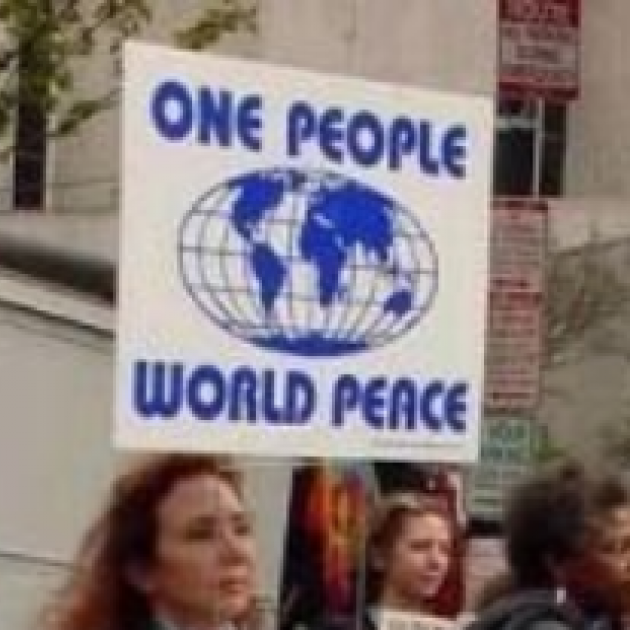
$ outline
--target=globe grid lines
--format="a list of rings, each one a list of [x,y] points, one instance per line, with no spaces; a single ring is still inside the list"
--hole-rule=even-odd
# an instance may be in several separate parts
[[[437,257],[433,243],[418,220],[406,210],[381,195],[379,199],[391,230],[387,255],[358,240],[340,241],[344,252],[336,272],[333,297],[322,303],[320,258],[306,258],[298,247],[307,216],[313,194],[325,196],[339,187],[344,178],[319,172],[295,175],[292,170],[253,171],[254,176],[282,181],[282,187],[278,200],[249,216],[241,204],[239,229],[235,230],[233,209],[246,177],[237,177],[214,187],[198,199],[180,225],[178,247],[181,274],[186,289],[198,306],[221,328],[253,343],[275,350],[274,344],[320,338],[322,344],[339,344],[341,354],[361,348],[361,344],[372,348],[391,342],[417,323],[431,306],[438,288]],[[270,297],[264,298],[260,267],[254,268],[252,261],[254,250],[260,262],[260,255],[272,256],[281,263],[279,280]],[[216,229],[221,235],[218,241],[209,235]],[[191,225],[197,229],[190,239]],[[321,212],[325,205],[312,211]]]
[[[184,246],[184,235],[185,229],[198,214],[201,218],[201,227],[195,234],[195,243],[194,250],[199,250],[200,246],[201,232],[205,233],[204,226],[214,217],[209,213],[196,210],[204,199],[210,198],[217,191],[213,189],[200,198],[191,211],[185,216],[178,233],[178,247],[180,266],[180,274],[183,278],[185,287],[195,303],[205,312],[213,317],[213,312],[199,296],[199,292],[193,290],[194,286],[185,272],[187,267],[186,262],[190,257],[184,255],[190,251],[190,246]],[[200,286],[204,288],[203,296],[208,296],[210,300],[224,317],[226,322],[231,322],[230,312],[226,311],[223,304],[217,299],[217,295],[211,291],[207,291],[206,275],[201,256],[194,256],[192,265],[197,271],[197,276],[200,280]],[[214,312],[214,319],[223,328],[230,330],[229,326],[223,324],[221,319],[216,317]],[[221,190],[224,198],[229,196],[229,190]]]
[[[221,261],[221,265],[223,282],[219,285],[214,284],[206,279],[200,285],[212,295],[224,294],[229,297],[239,292],[249,295],[257,293],[251,289],[254,282],[247,260],[242,251],[231,251],[225,248],[214,250],[200,244],[193,247],[183,247],[187,251],[206,255],[213,254]],[[375,291],[373,286],[381,272],[374,269],[373,265],[363,264],[355,262],[348,263],[347,268],[356,275],[357,270],[364,269],[374,272],[372,276],[372,286],[370,290],[370,299],[361,299],[353,298],[345,305],[358,306],[383,306],[387,303],[373,298]],[[234,256],[243,261],[243,266],[247,273],[248,287],[234,287],[231,282],[226,282],[228,274],[223,263],[227,256]],[[233,326],[260,329],[264,330],[269,325],[259,325],[254,321],[243,317],[236,319],[231,314],[225,321],[225,327]],[[317,303],[310,295],[301,295],[289,288],[286,292],[289,304],[296,300],[301,300],[310,304]],[[432,275],[432,272],[421,269],[403,269],[402,273],[408,277],[413,276]],[[363,310],[353,325],[346,329],[348,333],[354,332],[361,323],[361,319],[366,316]],[[284,261],[295,263],[304,263],[299,256],[287,256]],[[272,226],[282,221],[272,218],[265,222],[267,231]],[[394,236],[407,240],[409,236],[408,232],[397,231]],[[344,329],[343,319],[334,331],[337,338]],[[374,328],[384,318],[380,312],[370,328]],[[229,226],[225,223],[223,243],[228,239]],[[221,311],[229,311],[225,304],[215,300]],[[242,311],[236,302],[232,300],[232,309],[237,312]],[[287,222],[294,231],[298,222],[294,220]],[[352,256],[356,259],[357,253],[357,247],[351,249]],[[409,248],[413,255],[418,256],[413,248]],[[206,220],[206,225],[212,217],[208,216]],[[225,285],[231,287],[224,290]],[[205,276],[205,271],[200,274]],[[393,321],[392,326],[397,325]],[[289,238],[290,244],[293,239]],[[345,318],[349,319],[346,313]]]
[[[201,288],[212,296],[225,295],[229,297],[239,294],[250,296],[255,293],[249,286],[235,287],[227,282],[228,288],[224,288],[227,283],[215,284],[205,279],[197,285],[189,281],[189,286],[194,289]],[[254,283],[250,268],[246,261],[248,259],[240,253],[218,250],[210,250],[202,246],[182,247],[186,252],[213,256],[222,260],[228,256],[232,256],[242,261],[247,273],[248,283]],[[259,325],[254,321],[246,318],[236,319],[230,314],[225,323],[226,328],[233,324],[240,327],[248,327],[266,329],[268,325]],[[388,301],[376,299],[360,299],[353,297],[347,302],[345,306],[362,306],[384,307]],[[346,322],[349,318],[347,312],[335,331],[337,334],[347,328],[347,332],[353,332],[360,324],[365,312],[361,311],[352,325],[347,326]],[[286,296],[291,302],[301,301],[311,305],[318,302],[309,294],[301,294],[297,292],[287,291]],[[432,272],[423,270],[404,271],[406,276],[433,276]],[[371,265],[348,264],[348,269],[355,274],[358,269],[373,270]],[[216,299],[215,302],[220,310],[227,310],[225,304]],[[262,312],[257,301],[253,301],[262,317],[266,317]],[[243,310],[233,301],[233,311],[239,311]],[[302,264],[300,257],[294,257],[290,260]],[[372,286],[369,295],[374,296],[375,291]],[[378,275],[374,274],[372,283],[375,283]],[[222,262],[221,264],[224,278],[226,274]],[[382,313],[378,313],[379,318],[384,317]],[[204,271],[200,271],[200,275],[206,275]],[[206,267],[199,262],[201,267]],[[200,256],[199,261],[204,260]],[[379,323],[375,322],[372,327]]]

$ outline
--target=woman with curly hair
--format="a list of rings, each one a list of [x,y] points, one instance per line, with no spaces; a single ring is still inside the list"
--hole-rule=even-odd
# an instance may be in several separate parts
[[[45,607],[40,628],[47,630],[247,630],[258,627],[254,595],[255,553],[251,523],[243,501],[241,476],[229,460],[207,455],[166,454],[149,457],[114,482],[108,504],[83,541],[70,579],[58,596]]]

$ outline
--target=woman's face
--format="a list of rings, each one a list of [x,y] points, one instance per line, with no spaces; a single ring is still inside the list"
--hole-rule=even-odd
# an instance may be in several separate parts
[[[202,474],[178,482],[157,508],[158,533],[154,561],[143,581],[144,589],[157,612],[164,614],[183,627],[205,624],[220,624],[242,616],[251,605],[254,589],[255,564],[253,535],[249,519],[237,494],[231,486],[215,476]]]
[[[561,580],[577,601],[605,606],[617,611],[630,611],[630,507],[616,508],[594,521],[591,534],[586,540],[584,552],[574,559],[566,561],[561,570]]]
[[[426,514],[409,514],[403,517],[400,534],[393,542],[384,566],[382,595],[383,605],[402,609],[421,610],[426,601],[436,596],[444,582],[450,567],[453,545],[451,526],[442,515],[428,513]]]
[[[598,531],[596,549],[600,560],[604,566],[610,594],[619,593],[620,604],[626,612],[630,613],[630,505],[614,509],[601,521]]]

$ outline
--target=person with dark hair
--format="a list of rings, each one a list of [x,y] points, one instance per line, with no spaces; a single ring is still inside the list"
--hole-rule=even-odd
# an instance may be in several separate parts
[[[205,455],[166,454],[149,457],[114,482],[109,501],[102,514],[85,536],[72,575],[61,593],[45,606],[38,628],[45,630],[217,630],[255,628],[257,616],[254,593],[255,554],[251,523],[243,502],[241,475],[228,459]]]
[[[555,630],[579,628],[615,629],[620,627],[623,600],[627,595],[627,588],[601,552],[609,522],[611,511],[628,503],[628,496],[623,484],[611,475],[597,476],[590,474],[580,465],[566,461],[539,472],[517,487],[508,501],[505,517],[506,554],[511,575],[496,589],[497,599],[493,602],[486,594],[484,606],[471,626],[472,630],[524,629]]]
[[[620,595],[619,607],[624,621],[624,628],[630,628],[630,492],[618,482],[610,479],[600,490],[598,502],[603,511],[601,518],[596,521],[597,543],[596,550],[603,563],[607,566],[610,572],[612,581]]]

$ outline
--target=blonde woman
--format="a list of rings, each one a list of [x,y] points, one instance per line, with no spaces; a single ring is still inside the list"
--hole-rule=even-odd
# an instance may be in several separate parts
[[[384,611],[392,611],[431,616],[440,615],[439,597],[453,566],[457,535],[457,526],[445,499],[439,496],[426,496],[405,492],[395,492],[384,497],[375,507],[367,543],[367,590],[366,605],[360,620],[328,620],[321,627],[330,630],[375,630],[380,627],[379,620]]]

